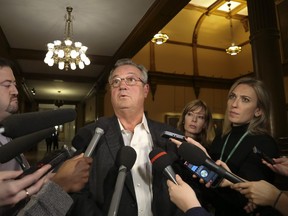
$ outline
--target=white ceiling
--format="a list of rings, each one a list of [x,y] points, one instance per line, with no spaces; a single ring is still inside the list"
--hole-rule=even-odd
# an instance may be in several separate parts
[[[16,60],[21,71],[20,76],[24,87],[31,100],[35,100],[40,103],[52,101],[58,98],[73,104],[82,100],[90,94],[108,72],[112,64],[120,57],[133,57],[152,37],[156,33],[164,27],[189,1],[185,0],[170,1],[166,0],[123,0],[119,1],[103,0],[33,0],[0,0],[0,48],[0,55]],[[81,70],[70,71],[60,70],[56,66],[50,67],[43,62],[47,50],[46,44],[55,40],[64,38],[65,17],[67,5],[72,7],[73,25],[74,32],[73,39],[81,42],[88,47],[87,54],[92,64]],[[189,6],[203,13],[217,3],[217,8],[228,3],[224,0],[191,0]],[[234,0],[240,3],[241,8],[235,14],[247,15],[246,0]],[[32,96],[29,92],[33,87],[36,91],[36,95]],[[199,17],[197,12],[195,16],[195,24]],[[216,26],[218,20],[212,27]]]

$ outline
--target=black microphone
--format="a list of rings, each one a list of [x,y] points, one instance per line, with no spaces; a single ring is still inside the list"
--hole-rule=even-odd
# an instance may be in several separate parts
[[[95,148],[98,143],[99,140],[104,133],[104,130],[98,127],[95,130],[95,132],[86,150],[84,154],[85,157],[90,157],[92,154]]]
[[[118,174],[114,191],[110,205],[109,209],[108,216],[116,216],[118,211],[120,201],[124,184],[127,172],[132,168],[135,162],[137,157],[136,152],[132,147],[128,146],[124,146],[117,152],[116,164],[120,166],[118,172]]]
[[[171,165],[173,162],[170,156],[165,151],[160,148],[154,148],[149,154],[150,161],[155,169],[158,171],[163,172],[163,173],[168,179],[172,181],[177,185],[179,185],[178,184],[176,180],[176,175]]]
[[[43,130],[26,135],[12,140],[8,143],[0,147],[0,163],[5,163],[16,157],[18,155],[30,149],[39,142],[49,136],[54,132],[55,132],[55,128],[49,128]]]
[[[5,119],[0,123],[0,133],[8,137],[15,138],[44,129],[48,128],[68,122],[73,121],[76,117],[76,111],[73,109],[59,109],[57,110],[42,111],[36,112],[32,112],[20,114],[15,114],[11,115]]]
[[[234,183],[244,182],[244,180],[243,180],[234,174],[228,171],[222,167],[217,165],[213,160],[206,156],[205,152],[203,151],[198,147],[192,144],[190,144],[186,142],[182,142],[182,143],[178,149],[178,151],[179,155],[183,157],[184,159],[193,164],[198,166],[203,165],[205,166],[219,175],[219,176],[224,178]]]

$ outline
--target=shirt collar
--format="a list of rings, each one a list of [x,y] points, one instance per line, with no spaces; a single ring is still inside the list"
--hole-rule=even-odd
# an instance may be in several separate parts
[[[143,115],[141,123],[137,124],[140,125],[146,130],[146,132],[150,134],[150,133],[146,117],[144,113],[143,114]],[[121,132],[126,131],[123,126],[119,119],[120,118],[117,118],[118,122],[119,123]]]

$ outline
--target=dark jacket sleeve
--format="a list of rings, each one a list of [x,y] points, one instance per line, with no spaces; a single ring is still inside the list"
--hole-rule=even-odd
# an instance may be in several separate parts
[[[212,216],[212,214],[208,213],[204,208],[200,207],[196,207],[189,209],[185,214],[185,216]]]

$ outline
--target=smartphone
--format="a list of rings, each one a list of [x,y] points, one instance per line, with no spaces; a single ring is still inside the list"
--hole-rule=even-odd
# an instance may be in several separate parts
[[[266,162],[271,164],[271,165],[275,164],[274,160],[261,151],[255,146],[253,148],[253,152],[261,157],[261,159],[265,160]]]
[[[36,171],[42,167],[47,164],[51,164],[51,168],[43,175],[45,175],[49,172],[54,169],[59,165],[66,160],[71,157],[74,152],[74,149],[69,149],[65,144],[61,150],[59,150],[53,151],[53,152],[46,156],[34,165],[27,169],[21,174],[17,177],[16,178],[16,179],[20,179],[27,175],[34,173]]]
[[[210,181],[212,182],[212,183],[211,187],[215,187],[221,182],[223,178],[218,176],[218,174],[210,170],[204,166],[203,165],[199,166],[194,165],[189,163],[190,162],[185,161],[184,164],[191,172],[200,178],[204,180],[205,184],[206,183]]]
[[[166,139],[173,138],[177,140],[182,142],[185,141],[186,141],[185,136],[178,134],[168,131],[164,131],[161,135],[161,137],[168,138]]]
[[[219,176],[218,175],[218,174],[214,172],[209,170],[209,169],[202,165],[203,166],[197,166],[185,161],[184,164],[192,173],[197,175],[198,177],[203,179],[205,183],[209,182],[211,179],[212,183],[211,187],[217,187],[220,182],[221,182],[223,178]],[[168,138],[166,139],[173,138],[181,142],[186,141],[185,136],[175,133],[168,131],[164,131],[161,135],[161,137]]]

